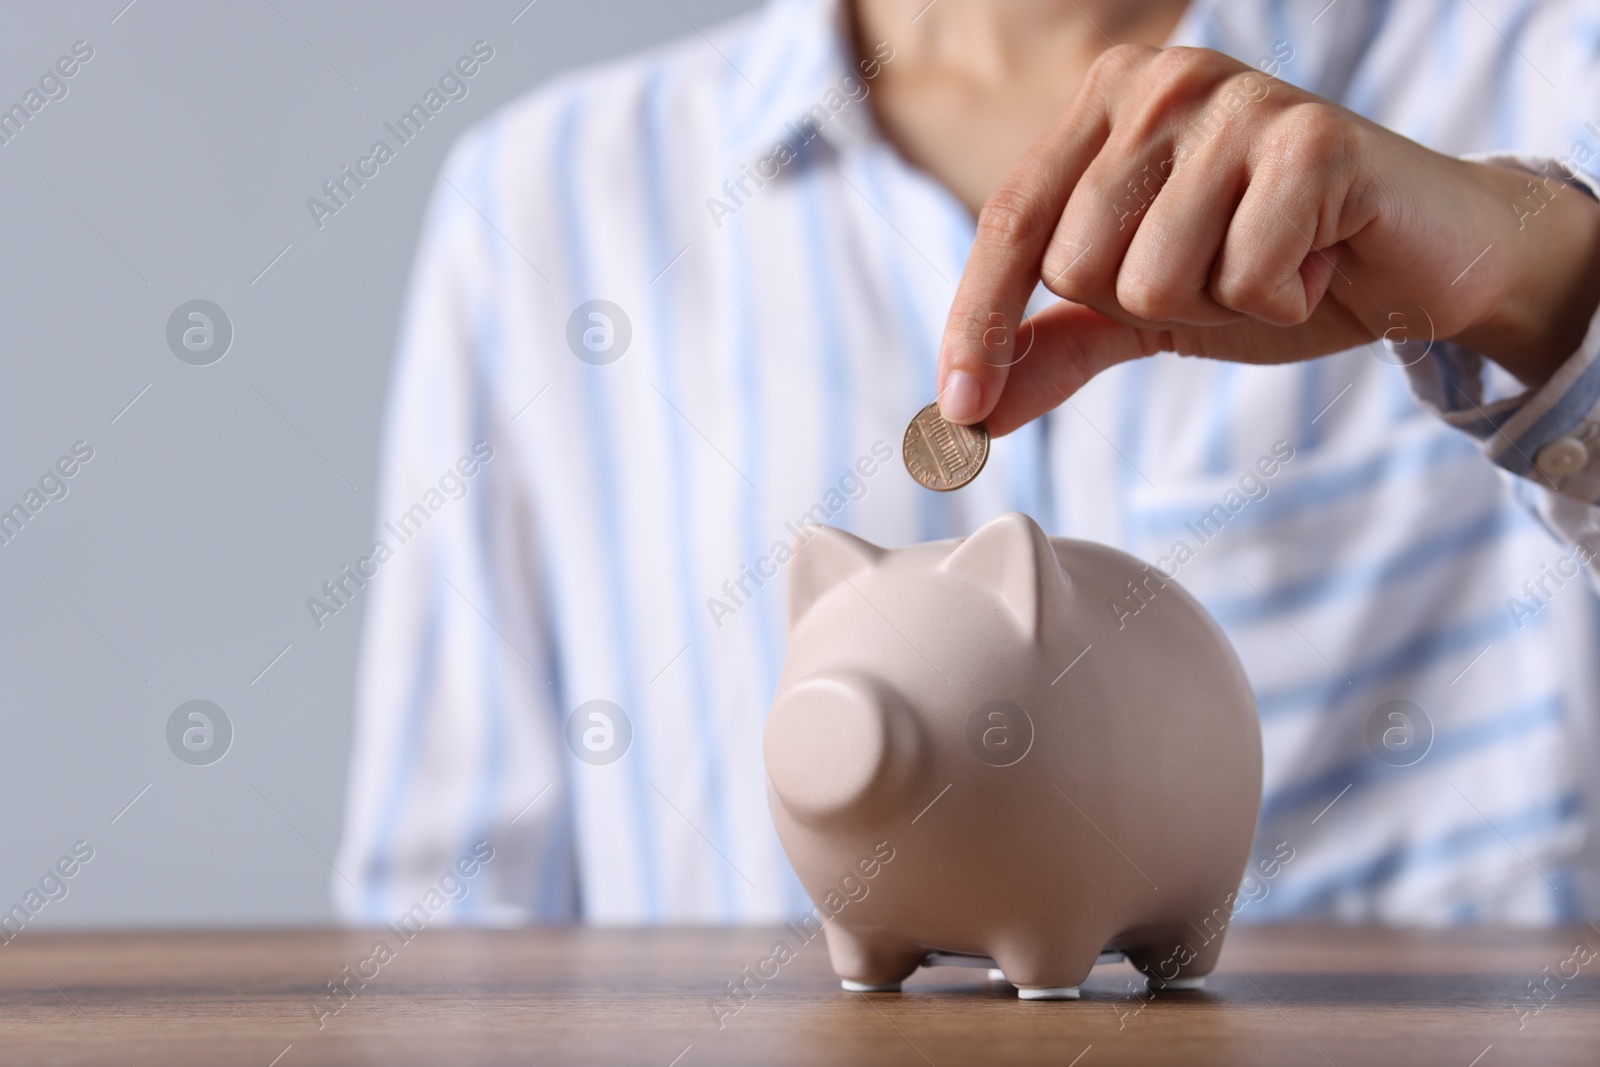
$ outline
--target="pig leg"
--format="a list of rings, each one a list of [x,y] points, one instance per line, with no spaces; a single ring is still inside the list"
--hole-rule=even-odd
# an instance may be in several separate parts
[[[1042,935],[1034,930],[1010,940],[1008,944],[995,947],[991,954],[1008,982],[1018,987],[1018,998],[1025,1000],[1074,1000],[1079,998],[1079,985],[1088,977],[1107,939],[1103,932],[1053,932]]]
[[[854,992],[899,992],[902,981],[917,970],[926,954],[924,947],[882,932],[857,930],[833,922],[824,927],[833,969],[840,976],[842,989]]]
[[[1223,941],[1222,932],[1203,927],[1197,928],[1191,925],[1170,928],[1138,945],[1125,950],[1128,961],[1147,976],[1148,983],[1152,989],[1181,991],[1203,988],[1205,976],[1215,968]]]

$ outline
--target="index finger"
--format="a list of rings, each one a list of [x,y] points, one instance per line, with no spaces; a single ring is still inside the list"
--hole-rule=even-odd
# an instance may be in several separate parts
[[[942,338],[938,378],[940,413],[951,422],[969,424],[981,421],[993,410],[1006,380],[1009,366],[1018,360],[1017,336],[1028,302],[1040,278],[1042,264],[1052,236],[1074,188],[1110,133],[1110,115],[1104,98],[1091,77],[1059,123],[1027,153],[981,210],[974,242],[957,289]]]

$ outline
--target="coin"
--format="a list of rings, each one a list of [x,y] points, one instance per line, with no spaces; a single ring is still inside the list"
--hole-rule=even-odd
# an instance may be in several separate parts
[[[902,454],[906,469],[920,485],[936,491],[948,491],[960,488],[972,481],[984,467],[989,451],[989,436],[984,424],[962,425],[949,422],[942,417],[935,402],[921,409],[909,423],[903,439]]]

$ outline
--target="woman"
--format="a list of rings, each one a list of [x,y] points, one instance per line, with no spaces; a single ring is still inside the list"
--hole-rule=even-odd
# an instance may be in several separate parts
[[[421,248],[394,386],[381,519],[428,510],[423,531],[384,557],[368,621],[347,832],[335,893],[348,916],[376,921],[407,909],[473,841],[491,840],[497,857],[451,914],[466,921],[771,921],[806,907],[767,820],[759,737],[782,655],[785,547],[805,521],[829,521],[885,545],[961,535],[1003,509],[1139,554],[1199,595],[1231,635],[1257,690],[1267,762],[1258,854],[1274,861],[1240,919],[1312,916],[1397,922],[1554,921],[1594,912],[1582,832],[1595,802],[1596,598],[1579,572],[1593,556],[1600,291],[1600,212],[1579,173],[1600,149],[1600,75],[1580,5],[1168,0],[776,0],[753,17],[637,59],[556,81],[466,136],[448,162]],[[946,416],[1000,433],[984,475],[958,494],[927,494],[888,460],[909,416],[936,395]],[[428,503],[434,482],[476,446],[489,449],[462,500]]]

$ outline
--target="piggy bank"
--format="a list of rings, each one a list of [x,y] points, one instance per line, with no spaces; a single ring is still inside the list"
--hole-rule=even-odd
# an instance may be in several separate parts
[[[1049,538],[1024,514],[1004,514],[964,539],[885,550],[835,528],[810,527],[790,563],[787,656],[763,739],[770,807],[781,844],[817,908],[807,922],[822,924],[834,969],[848,990],[891,991],[924,963],[965,961],[997,967],[1025,1000],[1072,999],[1102,953],[1120,953],[1164,989],[1196,988],[1215,966],[1253,838],[1261,792],[1261,743],[1252,690],[1229,641],[1203,607],[1169,577],[1120,551],[1085,541]]]

